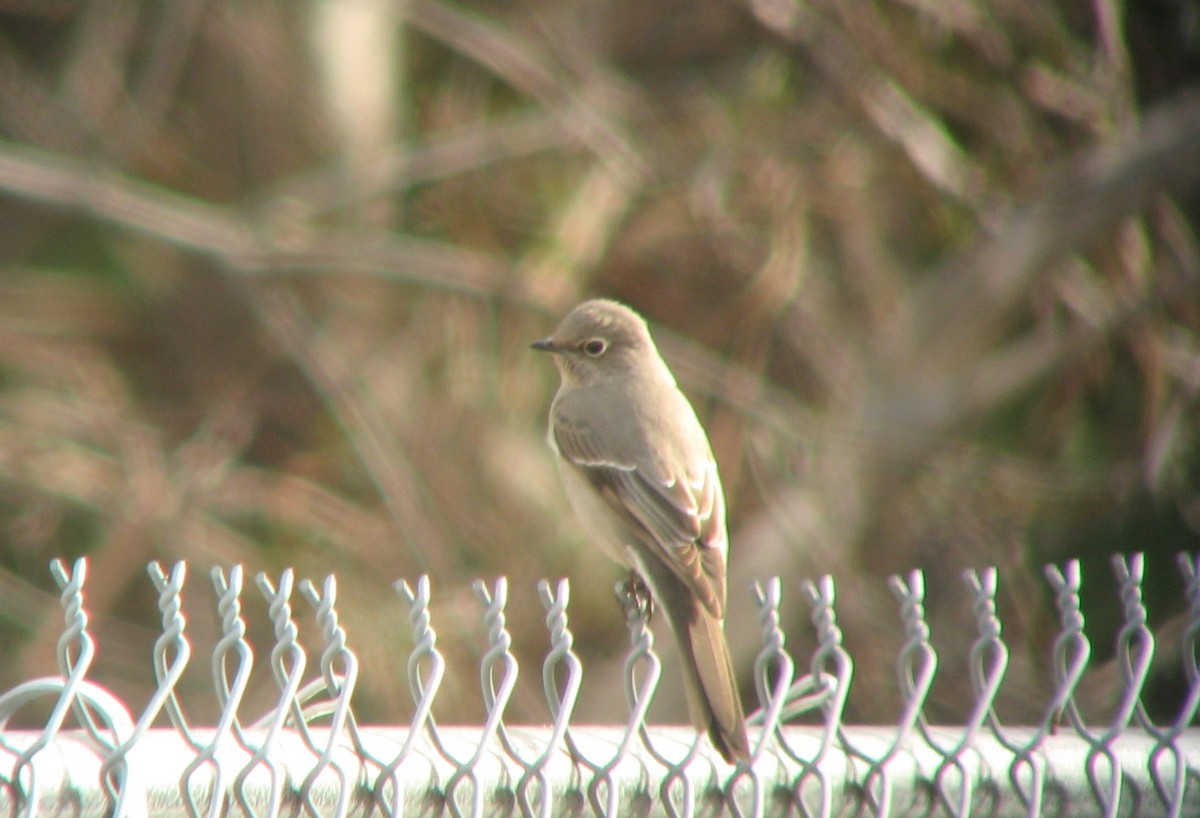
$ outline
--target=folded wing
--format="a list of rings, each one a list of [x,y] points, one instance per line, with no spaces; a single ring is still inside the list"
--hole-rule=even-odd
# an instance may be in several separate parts
[[[598,427],[603,421],[577,405],[555,412],[554,436],[560,455],[583,474],[630,529],[658,554],[718,621],[724,617],[727,540],[723,494],[715,461],[688,405],[682,418],[695,422],[695,428],[671,429],[675,434],[648,434],[646,429],[623,429],[620,434],[599,435]]]

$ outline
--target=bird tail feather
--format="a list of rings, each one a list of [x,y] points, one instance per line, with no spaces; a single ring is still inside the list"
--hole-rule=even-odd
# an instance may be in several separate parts
[[[750,754],[744,716],[733,665],[721,620],[712,615],[698,600],[694,600],[688,611],[674,611],[672,627],[682,650],[689,711],[697,730],[708,734],[714,746],[729,763],[748,760]]]

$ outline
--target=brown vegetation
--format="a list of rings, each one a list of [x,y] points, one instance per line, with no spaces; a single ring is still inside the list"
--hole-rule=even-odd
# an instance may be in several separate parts
[[[505,573],[513,584],[509,621],[524,668],[513,720],[545,721],[537,671],[546,643],[536,579],[572,578],[572,621],[586,669],[582,716],[620,719],[616,685],[625,637],[611,592],[617,572],[591,551],[566,506],[542,433],[557,375],[526,346],[582,297],[614,295],[646,314],[711,433],[730,498],[733,550],[731,630],[748,691],[757,628],[748,582],[783,575],[791,645],[802,663],[812,645],[799,579],[834,574],[848,646],[858,661],[853,718],[890,720],[897,704],[892,658],[901,635],[885,576],[919,566],[927,572],[934,643],[945,653],[933,716],[955,718],[968,691],[965,651],[971,637],[962,568],[999,566],[1001,612],[1014,659],[1005,707],[1022,719],[1043,683],[1054,618],[1039,566],[1078,555],[1083,561],[1098,655],[1105,657],[1116,618],[1107,554],[1149,551],[1151,613],[1162,619],[1181,605],[1169,555],[1197,547],[1200,359],[1196,188],[1200,177],[1200,101],[1183,93],[1200,57],[1198,34],[1170,15],[1188,4],[1013,0],[525,2],[214,0],[9,3],[0,3],[0,649],[0,688],[51,670],[60,617],[46,565],[51,556],[87,554],[93,563],[87,597],[101,650],[93,676],[136,704],[148,695],[156,614],[145,562],[189,560],[189,631],[201,648],[185,680],[191,712],[212,715],[205,656],[216,627],[204,570],[214,564],[339,577],[342,618],[364,665],[358,709],[370,720],[406,719],[407,624],[391,580],[431,573],[441,645],[453,665],[437,713],[454,722],[479,716],[476,667],[483,632],[468,583]],[[263,605],[250,588],[247,605],[260,645],[268,645]],[[255,707],[271,701],[270,676],[259,673]],[[683,719],[668,684],[660,717]]]

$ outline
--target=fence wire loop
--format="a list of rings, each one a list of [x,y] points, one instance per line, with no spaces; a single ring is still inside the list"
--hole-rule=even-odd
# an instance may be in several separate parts
[[[543,688],[553,721],[550,737],[541,754],[526,766],[516,786],[518,804],[524,818],[549,818],[554,804],[551,782],[546,769],[552,755],[565,750],[574,757],[580,757],[569,733],[569,724],[581,685],[582,665],[573,650],[574,638],[568,624],[569,582],[561,578],[553,592],[547,579],[538,583],[538,593],[546,612],[545,623],[550,636],[551,648],[543,664]],[[557,679],[560,668],[565,677],[560,691]]]
[[[971,570],[964,572],[964,579],[972,595],[975,619],[978,633],[970,652],[970,674],[976,697],[975,705],[958,740],[948,751],[934,778],[938,793],[949,814],[958,818],[969,814],[974,796],[972,771],[969,766],[978,761],[976,738],[981,727],[987,723],[995,737],[1003,743],[994,711],[994,703],[1007,667],[1009,653],[1000,638],[1001,628],[996,612],[997,575],[995,569],[990,568],[981,573]],[[954,774],[955,782],[946,780],[951,770]]]
[[[443,750],[443,755],[458,766],[446,787],[446,798],[453,817],[461,818],[465,815],[459,803],[457,791],[464,781],[470,781],[470,818],[480,818],[484,808],[484,791],[476,772],[486,754],[494,751],[492,745],[497,738],[510,757],[517,761],[516,754],[502,722],[504,710],[515,686],[517,675],[517,663],[510,650],[512,639],[507,630],[504,609],[507,603],[507,579],[500,577],[490,592],[482,581],[476,581],[473,585],[474,592],[484,607],[489,646],[481,662],[480,681],[486,713],[484,725],[473,752],[459,761]]]
[[[405,600],[409,607],[409,622],[413,645],[407,664],[408,685],[415,704],[414,714],[400,749],[394,757],[382,767],[372,790],[373,800],[392,818],[402,815],[409,793],[408,780],[420,780],[413,777],[402,777],[398,774],[402,764],[408,769],[415,765],[405,763],[417,760],[416,749],[422,739],[427,739],[442,756],[446,757],[432,713],[432,708],[444,676],[446,662],[436,646],[437,638],[429,611],[431,596],[431,585],[428,575],[421,575],[415,589],[403,580],[396,582],[394,588]]]
[[[310,580],[303,580],[298,588],[314,608],[316,619],[326,645],[321,657],[323,693],[332,699],[330,706],[330,726],[325,744],[319,748],[319,757],[301,784],[301,794],[306,810],[316,818],[320,818],[321,812],[312,799],[313,790],[319,776],[327,769],[333,769],[338,781],[334,817],[341,818],[348,813],[352,791],[347,772],[333,759],[338,743],[352,723],[350,705],[358,674],[358,659],[346,648],[346,633],[340,625],[335,608],[337,585],[333,575],[326,577],[322,590],[318,590]],[[308,714],[313,715],[316,711],[309,707]]]
[[[1183,580],[1188,609],[1180,644],[1184,675],[1188,685],[1188,692],[1171,724],[1165,729],[1158,732],[1158,741],[1151,754],[1149,765],[1158,797],[1169,806],[1168,818],[1180,818],[1189,777],[1195,784],[1200,784],[1200,775],[1193,769],[1189,769],[1186,755],[1178,740],[1193,722],[1200,707],[1200,675],[1197,671],[1197,634],[1200,630],[1200,559],[1186,554],[1178,554],[1177,565]]]
[[[211,667],[215,696],[220,708],[220,715],[208,743],[202,742],[188,732],[183,736],[196,755],[184,768],[179,784],[181,796],[189,818],[215,818],[225,812],[231,794],[227,790],[231,777],[226,764],[216,758],[218,749],[226,745],[231,737],[243,754],[252,752],[243,734],[238,717],[239,708],[248,683],[253,663],[253,653],[246,639],[246,624],[241,615],[240,597],[243,586],[243,568],[239,565],[231,567],[228,577],[220,567],[212,568],[211,579],[217,599],[217,613],[221,622],[222,637],[214,649]],[[207,809],[203,808],[198,792],[203,792],[203,785],[195,780],[202,769],[210,769],[212,777],[207,794]],[[229,673],[230,661],[235,662],[232,682]]]
[[[163,634],[156,642],[154,650],[154,671],[159,685],[129,735],[105,757],[100,773],[114,814],[125,814],[126,783],[127,773],[126,756],[149,730],[165,705],[168,709],[172,724],[185,737],[190,733],[175,695],[175,687],[190,659],[190,647],[184,637],[185,619],[181,612],[180,596],[186,574],[186,565],[180,561],[174,567],[169,578],[158,563],[148,565],[148,573],[158,592]]]
[[[486,640],[479,669],[483,725],[439,727],[432,712],[446,672],[430,609],[432,590],[428,576],[395,585],[407,608],[407,680],[415,711],[405,727],[359,726],[353,707],[360,666],[338,614],[337,578],[297,582],[291,570],[253,580],[266,603],[274,641],[264,668],[276,690],[274,706],[256,720],[240,715],[255,665],[242,603],[245,579],[241,566],[212,569],[210,591],[220,625],[209,668],[219,715],[211,728],[188,722],[178,686],[196,648],[187,632],[186,564],[147,566],[162,622],[149,659],[156,687],[138,714],[91,676],[97,654],[84,601],[88,562],[51,563],[64,619],[56,651],[59,674],[22,683],[0,695],[0,814],[29,818],[50,812],[139,818],[162,812],[193,818],[445,814],[458,818],[497,814],[542,818],[591,810],[599,818],[628,814],[664,815],[670,818],[864,815],[1037,816],[1062,814],[1200,816],[1200,558],[1182,553],[1176,559],[1187,607],[1174,627],[1156,632],[1144,604],[1145,558],[1137,554],[1112,560],[1121,620],[1114,639],[1112,711],[1088,726],[1075,697],[1093,654],[1081,607],[1082,574],[1077,560],[1044,569],[1058,614],[1058,632],[1045,657],[1049,693],[1035,725],[1001,724],[997,709],[1011,660],[997,606],[1000,578],[993,567],[964,572],[972,632],[962,673],[973,697],[960,725],[934,725],[924,716],[940,666],[925,611],[925,578],[919,571],[889,578],[903,640],[896,657],[900,711],[891,725],[855,726],[845,720],[856,668],[838,623],[836,583],[829,575],[797,586],[810,608],[815,649],[799,663],[789,650],[780,612],[787,586],[777,577],[753,586],[758,640],[751,676],[758,706],[751,715],[751,757],[731,769],[693,728],[650,725],[647,715],[663,676],[643,598],[626,584],[620,585],[629,638],[621,679],[629,718],[610,728],[573,723],[577,703],[588,687],[569,621],[570,587],[565,579],[537,584],[549,646],[540,671],[548,724],[518,727],[505,717],[520,671],[508,622],[508,580],[473,584]],[[1146,705],[1151,665],[1170,633],[1185,687],[1176,708],[1155,724]],[[15,714],[46,698],[52,701],[40,730],[11,729]],[[299,633],[313,627],[308,643],[322,645],[311,676]],[[295,617],[293,594],[303,596],[312,619]]]
[[[765,583],[754,583],[753,589],[759,612],[760,636],[762,647],[755,659],[754,670],[755,687],[760,707],[749,716],[748,723],[761,726],[758,740],[751,752],[751,767],[773,742],[780,746],[783,742],[779,734],[795,673],[795,663],[786,650],[786,638],[781,624],[780,607],[782,600],[782,584],[779,577],[773,577]]]

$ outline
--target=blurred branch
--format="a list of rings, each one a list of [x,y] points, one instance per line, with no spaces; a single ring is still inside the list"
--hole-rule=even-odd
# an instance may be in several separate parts
[[[450,560],[451,548],[443,534],[446,528],[431,517],[432,500],[421,488],[421,481],[394,437],[388,434],[382,419],[371,408],[371,401],[357,389],[356,380],[335,347],[321,343],[319,336],[307,322],[302,309],[294,295],[280,288],[259,289],[252,295],[264,323],[313,382],[345,432],[345,439],[354,447],[384,502],[388,504],[397,534],[407,547],[420,571],[447,578],[456,575]]]
[[[653,168],[620,125],[558,78],[563,67],[547,65],[533,45],[485,18],[436,0],[411,0],[408,4],[408,23],[475,61],[557,114],[568,128],[600,157],[627,165],[634,175],[649,175]],[[603,101],[614,102],[610,93]]]
[[[903,452],[924,451],[928,444],[972,418],[997,409],[1045,378],[1076,363],[1136,321],[1196,290],[1200,277],[1192,256],[1181,265],[1162,260],[1178,273],[1136,276],[1144,290],[1120,296],[1117,303],[1096,306],[1103,311],[1076,329],[1060,331],[1052,324],[1035,326],[1005,343],[1003,338],[1015,312],[1028,302],[1030,288],[1057,262],[1088,247],[1143,210],[1154,197],[1168,191],[1184,191],[1200,182],[1200,96],[1194,95],[1149,112],[1143,126],[1115,144],[1098,147],[1057,175],[1042,196],[1020,211],[975,253],[948,264],[910,294],[911,305],[898,311],[900,321],[921,317],[907,350],[886,369],[870,399],[865,401],[867,430],[886,435],[875,441]],[[905,338],[902,329],[884,329],[882,337]]]
[[[0,140],[0,190],[60,207],[78,209],[104,221],[213,258],[230,269],[245,273],[303,271],[371,274],[430,286],[493,299],[506,291],[507,267],[491,257],[438,242],[372,233],[280,226],[274,231],[258,228],[236,208],[214,205],[65,156]],[[706,352],[694,344],[685,344],[678,337],[666,343],[669,356],[676,356],[690,379],[748,414],[771,418],[772,426],[796,428],[789,419],[798,416],[797,402],[764,384],[759,374]],[[269,199],[278,202],[284,195],[278,192]],[[298,181],[300,189],[311,190],[304,181]],[[731,389],[730,383],[741,384],[747,388]]]
[[[558,118],[537,110],[477,124],[458,132],[440,135],[424,144],[396,145],[371,164],[366,178],[357,179],[354,187],[348,190],[342,164],[308,170],[288,178],[270,188],[260,197],[262,209],[268,212],[275,209],[294,214],[297,209],[310,218],[356,204],[364,199],[387,194],[394,194],[415,186],[441,180],[503,162],[566,146],[574,139],[564,128]]]
[[[77,208],[103,220],[212,257],[226,267],[244,273],[306,270],[367,272],[490,298],[500,289],[503,267],[484,256],[436,242],[325,230],[310,236],[273,239],[240,216],[234,209],[215,206],[66,157],[0,141],[0,189],[54,205]],[[427,498],[420,497],[417,478],[398,461],[399,447],[383,445],[382,427],[361,396],[347,392],[351,380],[342,363],[327,350],[322,350],[292,303],[256,291],[251,294],[263,321],[310,379],[344,426],[362,461],[394,515],[395,522],[421,570],[435,570],[448,577],[449,548],[441,535],[442,528],[427,518]]]
[[[228,209],[206,203],[120,174],[70,156],[44,151],[17,143],[0,140],[0,190],[55,206],[80,209],[102,220],[155,237],[159,240],[188,249],[218,256],[236,267],[249,267],[250,261],[261,256],[260,244],[246,220]]]
[[[759,372],[712,351],[700,344],[659,325],[653,325],[653,334],[665,358],[688,392],[698,392],[717,399],[751,421],[762,425],[794,442],[806,439],[806,431],[817,412],[804,404],[789,390],[775,386]]]
[[[749,0],[751,10],[762,25],[792,46],[802,47],[828,79],[857,104],[883,135],[901,147],[914,165],[934,187],[969,209],[980,209],[986,176],[984,169],[957,145],[938,116],[924,107],[873,62],[870,57],[844,30],[811,4],[802,0]]]
[[[78,209],[118,227],[143,233],[157,240],[212,257],[227,268],[244,273],[309,270],[364,273],[491,298],[501,287],[507,266],[493,257],[436,241],[386,234],[327,229],[309,231],[304,225],[277,223],[264,225],[248,219],[240,208],[216,206],[70,157],[0,140],[0,190],[56,206]]]
[[[600,262],[641,187],[638,175],[632,172],[628,164],[598,160],[581,182],[572,198],[560,210],[549,237],[515,266],[522,291],[536,303],[545,305],[560,313],[565,312],[578,297],[578,283],[590,277],[586,274]]]
[[[938,371],[951,359],[969,359],[995,340],[1034,281],[1052,265],[1111,232],[1123,220],[1141,211],[1155,194],[1186,191],[1200,182],[1200,93],[1149,110],[1142,125],[1114,143],[1099,146],[1053,178],[1043,195],[1020,210],[976,252],[948,263],[913,294],[911,314],[923,316],[908,357],[926,371]],[[1187,271],[1189,288],[1200,281],[1200,271]]]

